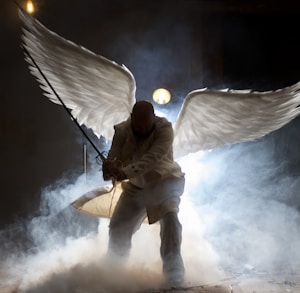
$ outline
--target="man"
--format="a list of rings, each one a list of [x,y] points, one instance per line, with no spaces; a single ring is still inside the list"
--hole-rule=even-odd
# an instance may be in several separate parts
[[[184,267],[181,255],[181,237],[182,227],[177,216],[179,209],[180,197],[183,193],[185,179],[180,167],[173,159],[173,129],[171,123],[164,118],[155,116],[152,104],[146,101],[137,101],[133,108],[129,119],[115,126],[115,132],[107,160],[103,165],[103,176],[105,180],[112,179],[122,182],[122,193],[111,219],[109,229],[109,252],[122,257],[128,255],[131,245],[132,236],[139,228],[146,216],[150,225],[160,220],[161,229],[160,233],[161,241],[160,251],[163,263],[163,272],[170,287],[182,286],[184,281]]]

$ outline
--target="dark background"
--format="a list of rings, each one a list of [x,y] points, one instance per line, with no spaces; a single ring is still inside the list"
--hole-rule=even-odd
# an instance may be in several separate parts
[[[173,99],[166,109],[177,111],[185,96],[190,91],[201,87],[218,88],[228,87],[238,89],[271,90],[290,85],[300,80],[300,57],[299,19],[300,7],[292,1],[191,1],[112,1],[92,0],[82,1],[42,0],[33,2],[36,6],[35,17],[50,29],[64,37],[121,64],[125,64],[133,73],[137,82],[137,98],[150,99],[154,89],[158,87],[167,87],[172,91]],[[30,74],[20,45],[21,25],[14,1],[5,0],[0,3],[1,67],[1,113],[0,117],[1,145],[1,187],[0,227],[4,227],[23,217],[31,217],[38,212],[41,190],[63,177],[70,181],[83,172],[83,151],[81,134],[62,108],[48,101],[42,94],[35,79]],[[283,129],[276,132],[271,138],[279,155],[283,156],[288,170],[297,175],[300,169],[298,152],[300,136],[298,132],[299,120],[298,118]],[[25,5],[25,1],[18,1],[20,5]]]

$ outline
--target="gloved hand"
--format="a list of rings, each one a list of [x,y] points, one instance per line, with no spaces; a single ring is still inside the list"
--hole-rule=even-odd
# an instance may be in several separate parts
[[[111,162],[110,160],[106,160],[102,162],[102,169],[103,175],[103,179],[106,181],[113,179],[113,177],[111,171]]]
[[[123,181],[121,180],[127,179],[127,177],[123,170],[121,165],[119,161],[115,160],[105,160],[103,163],[102,167],[103,173],[103,179],[105,180],[109,180],[114,179],[118,181]]]

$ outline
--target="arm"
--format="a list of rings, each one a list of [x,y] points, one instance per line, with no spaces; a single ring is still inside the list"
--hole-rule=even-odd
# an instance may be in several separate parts
[[[141,175],[154,168],[156,164],[162,161],[169,156],[172,151],[173,135],[173,129],[171,123],[167,122],[159,122],[162,124],[157,126],[154,133],[153,143],[147,152],[143,154],[139,160],[131,164],[130,164],[123,168],[124,173],[126,174],[127,178],[132,178],[136,176]]]
[[[104,180],[108,180],[115,179],[118,181],[122,181],[122,180],[126,179],[126,176],[122,169],[122,164],[120,160],[121,156],[122,148],[124,144],[125,140],[125,136],[116,129],[118,128],[114,127],[115,131],[112,142],[111,148],[110,148],[107,160],[103,162],[103,176]]]

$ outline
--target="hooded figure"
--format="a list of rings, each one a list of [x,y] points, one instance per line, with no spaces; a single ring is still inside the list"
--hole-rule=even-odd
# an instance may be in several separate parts
[[[112,179],[122,182],[122,192],[111,219],[109,229],[109,252],[122,257],[128,255],[131,245],[132,236],[139,228],[147,216],[149,225],[159,221],[161,226],[161,244],[160,251],[163,263],[163,272],[170,287],[182,286],[184,281],[184,267],[181,255],[181,240],[182,228],[177,215],[179,210],[180,198],[184,190],[185,179],[180,167],[173,159],[173,131],[172,124],[164,118],[155,116],[152,104],[146,101],[138,101],[133,107],[131,115],[128,120],[114,126],[115,132],[107,160],[103,165],[103,175],[105,180]]]

